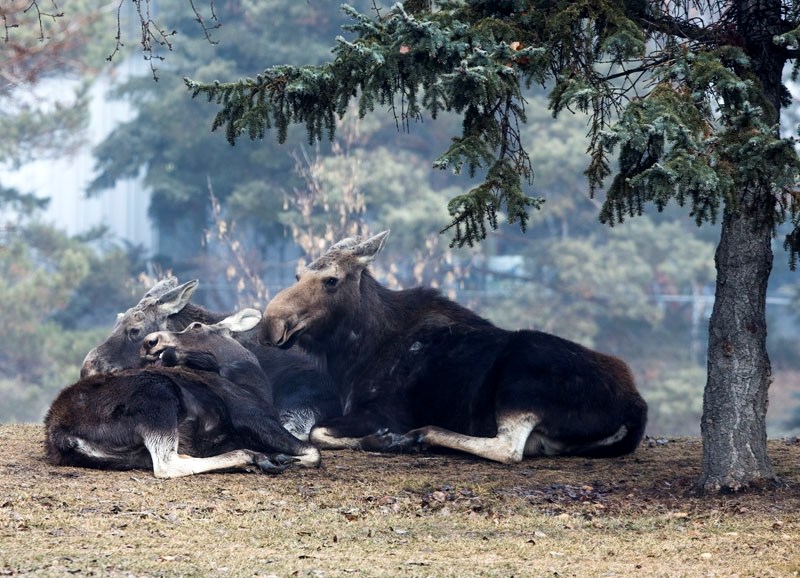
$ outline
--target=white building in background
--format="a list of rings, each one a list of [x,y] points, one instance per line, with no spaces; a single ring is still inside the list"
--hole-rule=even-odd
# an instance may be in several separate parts
[[[104,140],[117,124],[130,120],[134,116],[131,108],[125,101],[108,99],[111,82],[108,76],[102,76],[90,88],[89,121],[85,142],[78,150],[66,157],[29,162],[16,170],[0,169],[0,181],[4,186],[16,188],[20,193],[32,193],[41,198],[48,197],[51,201],[43,216],[44,220],[71,235],[81,234],[103,224],[108,227],[114,240],[124,240],[144,247],[147,254],[153,254],[157,240],[156,233],[147,215],[151,193],[144,189],[141,178],[120,181],[112,188],[87,199],[86,189],[95,176],[93,148]],[[38,93],[57,98],[58,94],[71,94],[74,86],[72,81],[51,79],[36,89]],[[123,65],[129,75],[135,65]]]

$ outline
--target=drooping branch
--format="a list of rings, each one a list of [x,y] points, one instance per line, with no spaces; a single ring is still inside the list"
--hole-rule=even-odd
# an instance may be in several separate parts
[[[542,79],[549,60],[543,47],[521,46],[516,31],[475,29],[451,18],[418,20],[399,4],[375,20],[348,9],[355,22],[347,28],[360,35],[355,42],[339,38],[334,60],[326,65],[301,67],[275,66],[259,75],[233,83],[203,84],[186,79],[193,96],[203,95],[220,106],[212,128],[223,128],[232,145],[242,135],[263,139],[266,130],[275,126],[279,142],[285,140],[289,124],[305,124],[309,144],[334,134],[337,116],[342,117],[352,99],[358,102],[358,115],[363,116],[377,105],[387,106],[395,116],[399,128],[408,130],[410,118],[419,118],[424,108],[435,118],[440,111],[453,111],[464,115],[462,135],[433,163],[436,168],[485,174],[485,182],[450,204],[456,245],[473,244],[484,238],[488,227],[496,228],[499,215],[525,229],[528,209],[538,204],[522,190],[532,179],[531,162],[521,140],[519,125],[525,122],[524,101],[521,94],[519,65],[525,65],[529,77]],[[508,41],[496,42],[497,34],[509,34]]]
[[[525,228],[529,209],[540,203],[523,192],[533,177],[528,154],[519,138],[518,124],[524,121],[523,86],[551,84],[549,106],[555,112],[579,110],[589,115],[590,163],[587,172],[592,192],[604,187],[603,180],[611,176],[610,157],[623,147],[630,165],[623,171],[630,180],[617,180],[617,204],[606,215],[609,223],[641,211],[643,202],[654,201],[661,208],[669,198],[697,196],[692,205],[698,219],[714,218],[715,210],[712,176],[726,171],[713,169],[716,149],[704,149],[716,111],[734,111],[720,105],[738,100],[750,83],[731,72],[747,67],[733,7],[735,3],[696,0],[662,3],[646,1],[607,4],[580,0],[558,9],[506,13],[495,3],[470,2],[412,15],[400,3],[371,17],[346,8],[354,23],[345,28],[356,36],[353,40],[338,39],[334,61],[320,66],[274,66],[256,77],[230,83],[185,81],[193,96],[203,95],[219,107],[212,128],[223,128],[232,145],[243,135],[262,139],[267,129],[276,127],[279,142],[284,142],[290,124],[304,124],[310,143],[334,134],[336,117],[344,114],[351,99],[357,101],[360,117],[381,105],[394,114],[399,129],[409,130],[409,121],[427,110],[434,119],[440,111],[451,111],[463,117],[462,130],[433,166],[480,177],[484,181],[449,203],[454,245],[472,244],[484,238],[488,229],[497,227],[498,215]],[[631,144],[621,137],[627,128],[619,120],[626,109],[646,116],[653,126],[649,133],[636,133]],[[688,157],[665,157],[675,146],[701,152]],[[691,178],[680,180],[676,177],[688,162]],[[658,194],[640,194],[649,182]],[[685,74],[695,68],[700,77],[690,81]],[[660,85],[659,99],[650,97]],[[639,119],[625,120],[634,127]]]
[[[165,57],[162,51],[168,52],[173,50],[172,38],[178,33],[175,29],[170,30],[166,25],[155,20],[151,11],[151,0],[129,0],[133,7],[139,22],[141,50],[145,60],[149,62],[154,82],[158,80],[157,62],[163,61]],[[218,29],[221,25],[217,15],[214,0],[207,0],[210,13],[208,18],[204,17],[198,8],[194,0],[188,0],[194,19],[199,25],[207,41],[212,44],[218,43],[212,36],[212,31]],[[123,9],[127,0],[118,0],[117,9],[117,29],[115,39],[115,47],[106,58],[109,63],[120,53],[124,46],[122,31]]]

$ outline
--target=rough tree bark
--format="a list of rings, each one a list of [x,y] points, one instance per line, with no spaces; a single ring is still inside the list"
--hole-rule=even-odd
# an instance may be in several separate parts
[[[767,282],[772,266],[771,229],[743,211],[727,209],[723,218],[721,238],[715,258],[717,272],[716,295],[709,331],[708,366],[708,380],[704,395],[704,410],[701,424],[703,443],[702,475],[699,484],[703,491],[737,491],[749,485],[775,479],[771,463],[767,455],[766,438],[767,393],[770,382],[770,363],[766,348],[767,327],[765,313]]]
[[[743,186],[736,203],[728,201],[724,210],[721,236],[715,257],[717,275],[715,301],[709,327],[708,362],[708,379],[704,394],[704,407],[702,420],[703,456],[700,489],[706,491],[737,491],[746,487],[777,481],[767,453],[766,418],[771,371],[766,345],[766,292],[773,259],[771,243],[775,224],[775,200],[768,184],[755,179]],[[781,0],[739,0],[731,6],[744,48],[751,60],[751,70],[761,85],[765,99],[760,105],[774,127],[779,126],[781,105],[782,73],[787,55],[773,43],[773,36],[781,31]]]

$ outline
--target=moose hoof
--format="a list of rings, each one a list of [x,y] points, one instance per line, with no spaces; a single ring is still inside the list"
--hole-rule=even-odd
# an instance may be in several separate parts
[[[415,431],[409,432],[405,434],[399,434],[391,432],[387,429],[380,429],[374,433],[361,439],[360,445],[363,450],[368,451],[402,453],[411,453],[421,451],[424,447],[424,441],[423,436]]]
[[[281,473],[292,463],[297,461],[297,458],[283,454],[276,454],[274,455],[264,455],[257,459],[256,463],[262,472],[273,474]]]
[[[419,428],[421,429],[412,430],[406,433],[404,437],[410,438],[409,447],[409,451],[418,452],[424,451],[428,449],[428,446],[426,442],[427,438],[427,428]]]

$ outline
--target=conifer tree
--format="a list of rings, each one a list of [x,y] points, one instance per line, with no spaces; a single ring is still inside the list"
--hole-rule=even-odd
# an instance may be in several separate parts
[[[355,98],[361,115],[389,108],[403,128],[424,115],[453,110],[463,116],[462,130],[433,165],[480,176],[478,185],[449,202],[453,245],[478,243],[502,216],[525,229],[530,211],[541,203],[524,192],[533,177],[532,155],[520,140],[519,126],[526,121],[524,88],[536,84],[547,87],[553,115],[579,109],[591,115],[588,137],[590,195],[605,191],[600,220],[612,226],[643,212],[648,204],[662,210],[671,200],[687,207],[697,224],[723,220],[716,256],[717,277],[716,300],[710,324],[708,371],[702,422],[703,458],[700,488],[709,491],[733,491],[776,478],[766,450],[766,412],[771,369],[766,349],[765,298],[773,257],[771,244],[777,225],[790,218],[794,226],[784,243],[793,267],[800,247],[796,182],[800,165],[792,141],[778,135],[780,110],[791,102],[781,75],[785,63],[798,57],[800,5],[788,0],[566,1],[562,0],[447,1],[398,4],[366,16],[346,7],[352,18],[352,39],[337,38],[333,61],[321,66],[273,66],[255,77],[228,83],[185,81],[194,96],[204,96],[220,107],[212,128],[223,128],[232,145],[242,136],[261,138],[273,127],[282,141],[291,123],[303,123],[310,143],[333,134],[336,119]],[[618,166],[612,169],[611,155],[617,154]]]

